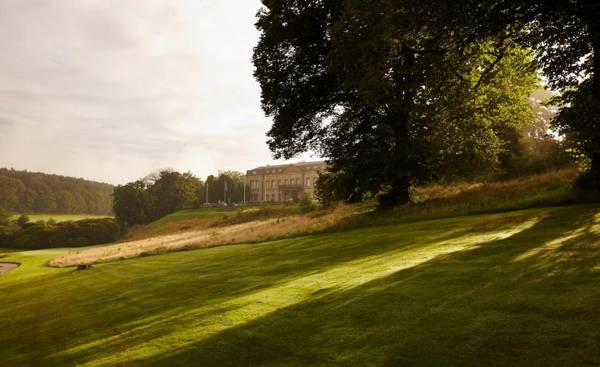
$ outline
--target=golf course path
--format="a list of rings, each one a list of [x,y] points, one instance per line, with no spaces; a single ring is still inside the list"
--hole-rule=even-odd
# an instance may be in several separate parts
[[[20,263],[0,262],[0,275],[7,273],[12,270],[20,266]]]

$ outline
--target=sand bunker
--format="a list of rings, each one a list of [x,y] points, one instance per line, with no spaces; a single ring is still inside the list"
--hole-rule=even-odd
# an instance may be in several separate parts
[[[0,262],[0,275],[7,273],[12,270],[13,270],[21,265],[18,263],[4,262]]]

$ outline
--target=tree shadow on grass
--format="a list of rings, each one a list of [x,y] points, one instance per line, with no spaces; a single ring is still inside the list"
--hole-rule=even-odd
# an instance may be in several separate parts
[[[130,361],[124,364],[163,366],[190,365],[215,366],[317,366],[321,365],[360,366],[520,365],[569,366],[600,365],[600,311],[597,307],[600,303],[600,233],[597,229],[596,210],[555,210],[533,226],[511,237],[439,257],[424,263],[369,282],[348,290],[327,290],[315,293],[311,299],[276,311],[244,324],[233,327],[182,348],[141,360]]]
[[[123,337],[115,338],[111,332],[102,337],[78,338],[69,344],[66,355],[72,361],[95,360],[97,350],[119,350],[147,344],[152,340],[174,332],[181,328],[181,319],[188,319],[193,324],[216,313],[224,313],[249,306],[243,303],[234,306],[226,305],[228,301],[310,276],[316,276],[337,264],[352,261],[374,255],[385,256],[386,253],[422,245],[416,245],[401,232],[396,236],[390,234],[378,235],[376,229],[367,240],[357,241],[354,233],[342,234],[335,237],[344,244],[337,247],[344,252],[337,255],[329,235],[296,240],[291,246],[289,241],[281,241],[282,245],[275,249],[258,246],[259,253],[255,257],[246,257],[247,263],[240,267],[239,258],[244,253],[237,253],[232,256],[238,266],[229,272],[221,268],[209,268],[197,269],[186,263],[181,264],[182,272],[203,273],[210,279],[204,279],[205,288],[198,291],[198,297],[194,297],[191,291],[183,288],[181,279],[168,278],[167,288],[171,282],[179,285],[172,289],[155,289],[145,294],[128,294],[128,292],[112,296],[117,307],[111,314],[120,316],[97,317],[116,329],[123,331]],[[441,241],[457,237],[472,231],[507,228],[507,223],[490,224],[484,227],[469,227],[469,230],[457,229],[451,224],[437,233],[426,235],[429,241]],[[95,285],[82,290],[81,294],[85,294],[93,304],[101,303],[103,299],[110,302],[104,289],[105,285]],[[143,316],[133,322],[131,312],[124,312],[118,307],[130,307],[133,302]],[[419,227],[411,233],[431,232],[431,229]],[[160,305],[152,304],[157,300],[157,295],[168,301]],[[291,259],[286,262],[280,251],[286,251]],[[355,239],[350,242],[344,240],[344,236]],[[122,282],[131,282],[124,274]],[[219,266],[223,267],[224,261],[218,261]],[[80,347],[88,343],[92,345],[85,348]],[[213,309],[207,310],[210,305]],[[181,272],[177,276],[182,277]]]

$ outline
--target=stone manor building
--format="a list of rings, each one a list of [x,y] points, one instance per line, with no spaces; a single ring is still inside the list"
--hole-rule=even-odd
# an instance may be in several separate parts
[[[246,176],[246,182],[250,189],[248,201],[253,202],[283,202],[299,198],[306,194],[311,198],[315,198],[315,186],[319,173],[325,171],[327,166],[326,161],[316,161],[314,162],[302,162],[293,164],[289,164],[258,167],[247,171]]]

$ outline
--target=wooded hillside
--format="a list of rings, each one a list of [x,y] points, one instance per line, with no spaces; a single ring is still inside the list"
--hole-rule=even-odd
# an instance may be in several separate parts
[[[112,198],[113,186],[108,184],[84,180],[84,179],[10,169],[0,168],[0,206],[9,212],[40,213],[70,213],[109,214],[112,210]]]

